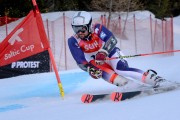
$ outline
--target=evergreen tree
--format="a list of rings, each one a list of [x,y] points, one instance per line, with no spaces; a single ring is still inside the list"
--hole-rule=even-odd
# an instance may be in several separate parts
[[[110,11],[127,11],[129,1],[130,1],[129,11],[130,9],[130,11],[146,9],[152,12],[156,15],[157,18],[160,18],[174,16],[178,16],[180,13],[180,0],[116,0],[112,0],[112,10]],[[40,10],[42,13],[56,11],[67,11],[71,10],[72,11],[76,10],[97,11],[109,11],[110,7],[109,2],[111,0],[36,0]],[[0,15],[3,16],[6,14],[10,17],[22,17],[26,16],[33,7],[32,6],[32,0],[0,0]]]
[[[170,11],[173,16],[177,16],[180,15],[180,0],[171,0]]]
[[[32,1],[30,0],[1,0],[0,9],[0,15],[3,16],[8,15],[6,16],[13,17],[22,17],[26,16],[33,7],[32,5]],[[43,11],[44,9],[44,0],[37,0],[38,5],[41,10]]]
[[[170,14],[168,10],[169,4],[168,5],[169,1],[170,0],[150,0],[152,1],[148,0],[146,4],[146,9],[149,10],[155,14],[157,18],[162,18],[167,16],[165,15],[169,15]]]

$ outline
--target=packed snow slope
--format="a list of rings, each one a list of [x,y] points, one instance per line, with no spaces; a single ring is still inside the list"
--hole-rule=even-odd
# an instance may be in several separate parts
[[[60,76],[65,92],[65,96],[64,100],[61,99],[58,88],[56,79],[54,73],[44,73],[40,74],[26,75],[5,79],[0,79],[0,120],[180,120],[180,113],[179,115],[180,108],[180,90],[149,96],[128,100],[121,102],[115,103],[109,100],[100,101],[90,104],[85,104],[81,103],[80,98],[83,93],[101,93],[108,92],[120,89],[106,82],[101,79],[95,80],[89,77],[87,73],[84,72],[79,69],[75,70],[59,72]],[[153,56],[130,58],[128,60],[130,66],[136,67],[141,69],[146,70],[150,68],[156,70],[160,75],[169,80],[172,81],[180,82],[180,74],[179,70],[180,66],[180,53],[175,53],[174,56],[165,57],[163,56]],[[174,45],[176,50],[180,49],[180,17],[176,17],[174,20]]]

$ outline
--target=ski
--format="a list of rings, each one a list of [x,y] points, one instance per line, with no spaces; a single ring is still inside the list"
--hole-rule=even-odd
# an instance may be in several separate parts
[[[133,98],[137,96],[147,96],[151,95],[158,94],[174,90],[179,89],[180,89],[180,84],[175,84],[177,85],[164,86],[155,88],[149,87],[145,88],[144,90],[140,90],[127,92],[118,92],[118,91],[110,93],[104,94],[83,94],[81,97],[81,101],[84,103],[90,103],[103,100],[106,99],[106,98],[111,100],[112,101],[116,102],[120,101],[124,101],[124,100]]]
[[[140,94],[141,94],[142,91],[134,91],[130,92],[123,92],[125,93],[117,92],[112,92],[110,96],[111,100],[115,102],[123,101],[127,99],[130,99]]]
[[[130,92],[113,92],[109,94],[95,94],[97,95],[90,94],[86,94],[82,95],[81,100],[83,103],[90,103],[100,100],[107,98],[109,98],[107,99],[111,98],[111,100],[117,102],[117,101],[121,101],[132,98],[140,94],[141,94],[142,91],[134,91]]]

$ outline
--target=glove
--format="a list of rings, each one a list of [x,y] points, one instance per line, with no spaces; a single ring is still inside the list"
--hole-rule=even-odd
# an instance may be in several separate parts
[[[88,71],[90,76],[95,79],[98,79],[102,77],[102,70],[100,70],[100,69],[93,66],[88,66],[87,72]]]
[[[101,65],[104,64],[107,56],[107,53],[104,49],[103,51],[99,51],[95,56],[95,62],[97,65]]]

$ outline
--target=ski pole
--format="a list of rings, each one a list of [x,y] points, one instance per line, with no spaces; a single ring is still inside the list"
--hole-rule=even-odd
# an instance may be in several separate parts
[[[110,60],[119,59],[128,58],[142,56],[147,56],[159,54],[165,54],[175,52],[180,52],[180,50],[174,50],[170,51],[162,52],[157,52],[144,54],[138,54],[134,55],[122,56],[109,58],[106,58],[106,60]]]

